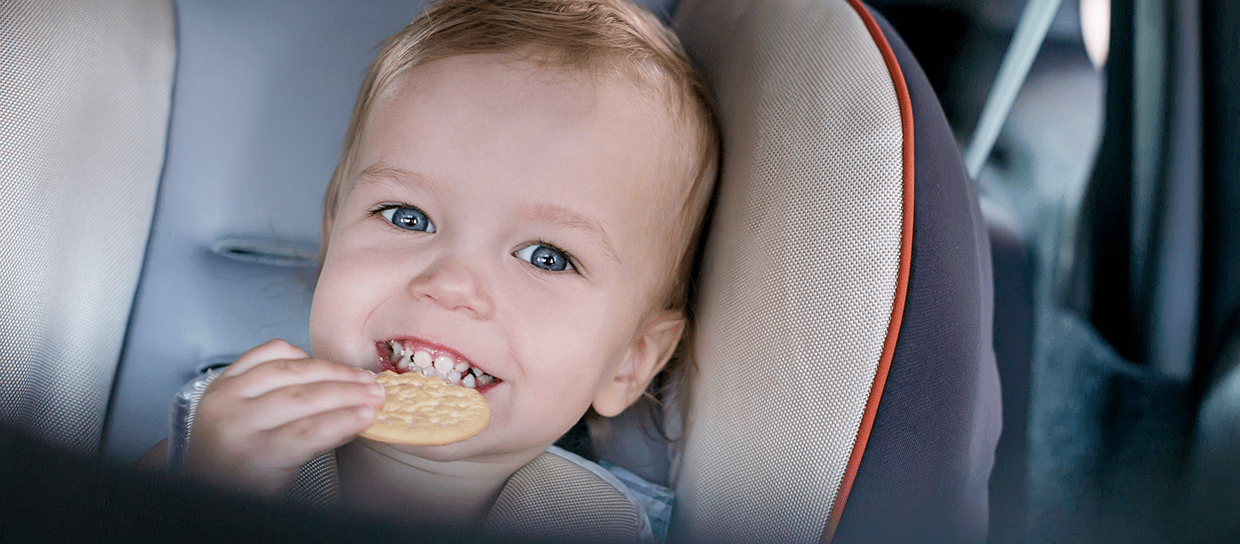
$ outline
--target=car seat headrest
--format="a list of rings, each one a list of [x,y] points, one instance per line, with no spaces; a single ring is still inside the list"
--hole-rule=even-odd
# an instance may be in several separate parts
[[[976,203],[947,124],[935,125],[932,136],[950,142],[950,151],[937,157],[959,166],[950,180],[953,221],[970,227],[959,233],[914,230],[916,200],[922,193],[914,163],[915,114],[899,60],[866,7],[852,0],[685,0],[676,15],[677,28],[716,92],[723,130],[725,158],[701,272],[697,355],[699,372],[689,400],[689,419],[674,484],[678,498],[671,531],[698,540],[807,542],[831,539],[865,452],[889,375],[903,344],[910,281],[917,281],[914,241],[931,252],[948,243],[967,250],[958,263],[966,279],[958,284],[967,296],[941,301],[959,307],[966,318],[943,327],[945,353],[961,353],[958,365],[987,379],[959,382],[950,394],[968,397],[962,438],[993,453],[998,411],[984,409],[980,425],[972,419],[978,399],[997,402],[997,394],[977,396],[979,390],[997,389],[989,347],[988,308],[981,294],[991,287],[981,272],[985,252]],[[985,537],[985,481],[990,461],[954,458],[945,456],[981,476],[980,502],[981,536]],[[900,421],[911,432],[934,432],[913,422]],[[930,423],[959,431],[956,421]]]

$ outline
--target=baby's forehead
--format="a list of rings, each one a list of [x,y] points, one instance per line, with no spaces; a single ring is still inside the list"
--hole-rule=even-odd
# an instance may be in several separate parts
[[[691,113],[674,91],[669,81],[655,67],[618,58],[590,63],[566,63],[554,56],[526,49],[495,54],[468,54],[445,57],[413,67],[391,80],[383,91],[366,125],[372,125],[375,117],[390,115],[390,108],[408,106],[404,101],[418,101],[424,97],[419,86],[428,78],[446,79],[459,86],[493,84],[494,78],[488,77],[488,73],[508,73],[517,77],[528,77],[551,85],[571,87],[577,90],[569,101],[542,101],[540,96],[522,97],[512,88],[499,89],[491,99],[498,101],[510,100],[521,105],[547,103],[550,115],[575,116],[585,111],[608,116],[613,124],[631,125],[641,132],[644,139],[658,144],[648,147],[651,156],[643,158],[661,165],[665,175],[660,186],[672,196],[683,192],[691,182],[700,136]],[[429,116],[442,116],[445,112],[431,108],[423,113]],[[363,140],[377,136],[368,130],[363,130]],[[601,142],[602,145],[625,145],[621,142]]]

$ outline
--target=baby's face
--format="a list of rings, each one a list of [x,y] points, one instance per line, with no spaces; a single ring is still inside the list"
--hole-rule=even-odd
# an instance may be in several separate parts
[[[468,55],[436,61],[413,69],[371,112],[361,139],[352,188],[343,201],[334,225],[310,316],[314,356],[362,367],[378,369],[392,340],[465,371],[462,379],[481,390],[493,414],[484,432],[462,443],[411,450],[430,459],[449,460],[502,455],[531,457],[559,438],[599,397],[611,394],[617,373],[624,374],[635,355],[646,349],[640,340],[651,327],[679,317],[658,311],[657,290],[671,273],[672,229],[680,206],[685,165],[668,116],[626,81],[555,70],[491,55]]]

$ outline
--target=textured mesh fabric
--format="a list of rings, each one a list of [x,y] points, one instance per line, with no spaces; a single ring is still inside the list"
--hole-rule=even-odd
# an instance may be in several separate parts
[[[286,499],[301,504],[328,508],[337,505],[341,500],[341,488],[336,453],[332,451],[317,457],[300,468],[298,477],[285,495]]]
[[[890,72],[859,15],[843,0],[685,0],[677,14],[677,28],[717,93],[724,134],[726,159],[702,272],[698,348],[699,375],[692,392],[689,428],[684,442],[671,534],[699,541],[817,542],[827,522],[861,423],[891,318],[899,265],[903,201],[902,122]]]
[[[522,535],[567,542],[622,542],[629,543],[638,541],[642,525],[636,511],[625,495],[595,475],[561,456],[544,453],[514,473],[497,499],[487,521],[487,529],[506,535]]]
[[[172,9],[168,2],[127,0],[69,1],[8,0],[0,3],[0,193],[0,351],[0,418],[50,441],[82,453],[95,453],[148,234],[164,152],[175,49]]]

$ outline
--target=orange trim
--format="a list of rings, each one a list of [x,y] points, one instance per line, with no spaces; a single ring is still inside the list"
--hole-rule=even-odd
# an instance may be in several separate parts
[[[851,455],[830,516],[820,540],[824,544],[830,544],[843,513],[844,506],[859,468],[868,440],[890,368],[900,330],[910,275],[914,208],[914,142],[912,105],[904,78],[896,56],[874,18],[859,0],[847,0],[863,21],[879,49],[890,72],[901,112],[904,144],[903,153],[903,218],[899,269],[891,317],[885,342],[870,394]]]

